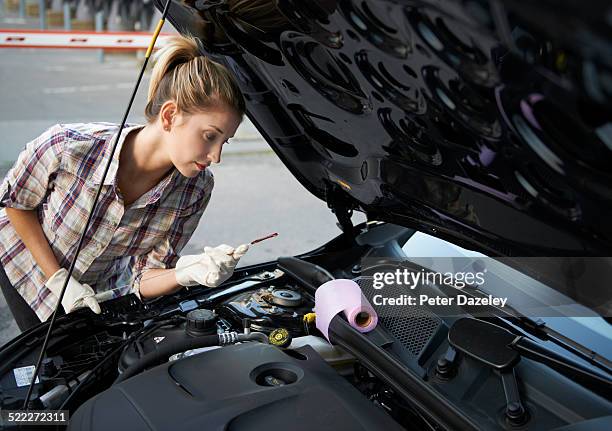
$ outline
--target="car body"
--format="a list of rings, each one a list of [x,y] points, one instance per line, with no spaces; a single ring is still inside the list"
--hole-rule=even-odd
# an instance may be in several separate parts
[[[58,318],[31,408],[72,410],[70,429],[261,429],[280,426],[289,429],[609,429],[612,423],[610,396],[610,295],[604,284],[610,280],[612,170],[611,81],[609,7],[602,2],[451,1],[218,1],[173,1],[167,18],[180,32],[197,35],[206,53],[233,71],[247,100],[248,116],[285,165],[309,192],[326,201],[343,233],[311,252],[237,269],[231,279],[216,289],[191,288],[143,304],[131,295],[104,303],[101,316],[82,311]],[[328,343],[308,321],[317,287],[334,278],[353,279],[371,302],[376,294],[372,272],[375,268],[442,271],[446,263],[464,268],[483,265],[497,276],[484,287],[467,292],[508,296],[511,307],[458,308],[421,306],[391,310],[388,305],[375,306],[380,324],[365,334],[335,318]],[[474,317],[538,344],[518,362],[497,366],[484,360],[495,344],[483,352],[463,344],[470,334],[452,340],[458,320]],[[17,371],[32,364],[48,324],[42,323],[0,349],[3,409],[18,409],[26,388],[16,384]],[[193,344],[196,338],[234,332],[256,341],[219,346]],[[529,314],[531,303],[519,304],[524,291],[545,305],[557,300],[567,308],[550,315]],[[274,334],[282,327],[292,338],[288,346],[257,342],[253,333]],[[431,259],[443,248],[469,261]],[[353,227],[351,211],[364,211],[369,221]],[[447,298],[455,294],[436,284],[428,291]],[[600,276],[578,285],[576,273]],[[426,254],[424,241],[442,239]]]

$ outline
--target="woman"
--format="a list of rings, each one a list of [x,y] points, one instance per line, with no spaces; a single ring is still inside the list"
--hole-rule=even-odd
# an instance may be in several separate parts
[[[102,178],[120,125],[108,123],[57,124],[26,145],[0,187],[0,283],[10,309],[21,331],[49,318],[56,305],[98,188],[103,184],[97,204],[62,301],[63,310],[68,313],[82,306],[100,314],[99,301],[133,292],[141,298],[151,298],[175,292],[182,287],[200,284],[212,287],[217,286],[230,277],[238,261],[248,251],[248,245],[207,247],[202,254],[178,257],[179,253],[191,237],[211,197],[214,177],[207,166],[220,162],[222,147],[234,134],[244,116],[245,104],[239,88],[226,68],[200,55],[197,40],[191,37],[175,36],[156,55],[157,61],[152,71],[145,114],[148,122],[144,125],[126,124],[119,139],[108,173]]]

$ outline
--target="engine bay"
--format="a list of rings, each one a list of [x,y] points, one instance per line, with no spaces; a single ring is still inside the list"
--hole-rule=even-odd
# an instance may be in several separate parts
[[[70,410],[72,429],[151,429],[200,429],[203,423],[226,429],[246,430],[285,425],[293,429],[462,429],[554,429],[568,424],[610,419],[610,404],[605,398],[551,368],[525,358],[507,376],[452,348],[447,337],[457,318],[441,316],[427,306],[407,308],[401,317],[384,309],[389,305],[374,305],[380,321],[373,331],[363,334],[344,328],[336,329],[330,344],[315,327],[313,313],[315,288],[331,277],[353,279],[370,301],[377,290],[351,253],[334,251],[305,258],[289,258],[237,270],[229,283],[214,289],[187,288],[177,294],[142,303],[130,295],[104,303],[102,315],[80,312],[59,318],[28,408],[39,410]],[[7,344],[0,353],[0,408],[20,409],[46,327],[42,325]],[[512,411],[517,401],[522,410]]]

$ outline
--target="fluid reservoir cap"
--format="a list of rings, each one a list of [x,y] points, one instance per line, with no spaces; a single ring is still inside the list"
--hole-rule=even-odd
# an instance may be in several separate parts
[[[292,338],[289,332],[284,328],[277,328],[270,333],[268,339],[269,337],[269,343],[275,346],[283,348],[287,347],[291,344]]]
[[[189,312],[186,316],[187,320],[186,331],[188,335],[197,336],[213,334],[217,332],[216,323],[217,318],[213,311],[206,309],[197,309]]]

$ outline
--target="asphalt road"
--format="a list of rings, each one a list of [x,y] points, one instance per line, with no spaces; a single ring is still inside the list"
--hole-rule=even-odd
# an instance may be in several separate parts
[[[313,249],[339,234],[335,218],[324,202],[311,195],[289,172],[250,123],[245,121],[223,155],[222,162],[212,167],[216,184],[210,204],[192,238],[185,248],[184,253],[194,253],[202,251],[205,245],[231,244],[238,245],[272,232],[278,232],[280,236],[254,246],[242,259],[240,266],[271,260],[283,255],[294,255]],[[102,121],[120,122],[139,69],[137,58],[124,55],[106,56],[104,63],[99,63],[97,51],[57,50],[0,50],[0,135],[3,139],[0,148],[1,179],[5,175],[24,145],[51,125],[59,122]],[[1,294],[0,294],[0,346],[19,333]],[[142,124],[148,74],[144,78],[128,120]],[[353,216],[355,224],[366,219],[361,213]]]

